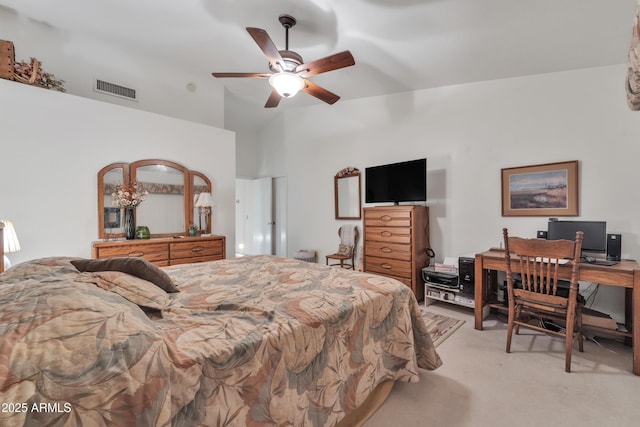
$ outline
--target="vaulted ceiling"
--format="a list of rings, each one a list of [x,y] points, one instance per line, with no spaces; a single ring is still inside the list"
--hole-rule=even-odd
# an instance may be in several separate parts
[[[352,52],[357,65],[311,77],[313,82],[339,95],[345,100],[464,83],[624,63],[627,57],[636,0],[213,0],[55,0],[0,0],[0,12],[17,22],[6,35],[0,25],[0,39],[38,35],[16,33],[33,29],[35,23],[60,39],[39,54],[45,63],[55,64],[55,75],[66,76],[70,93],[105,100],[102,94],[78,89],[68,77],[78,75],[78,68],[86,67],[88,73],[141,89],[141,100],[134,107],[172,115],[178,102],[181,118],[207,123],[206,105],[214,87],[224,94],[225,128],[258,130],[285,109],[323,103],[305,93],[283,100],[275,110],[262,108],[271,90],[266,79],[213,79],[212,71],[247,72],[268,72],[267,60],[244,27],[265,28],[279,49],[284,49],[285,33],[277,18],[282,13],[293,15],[299,22],[289,33],[289,47],[308,61],[347,49]],[[145,105],[145,91],[153,93],[153,109]],[[195,96],[201,100],[190,105]]]

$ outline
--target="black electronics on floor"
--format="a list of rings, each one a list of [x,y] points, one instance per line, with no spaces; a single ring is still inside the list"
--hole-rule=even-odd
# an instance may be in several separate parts
[[[432,284],[437,286],[441,288],[449,288],[453,289],[458,290],[458,278],[457,274],[453,273],[443,272],[436,271],[434,267],[426,267],[422,269],[422,276],[424,281],[428,284]]]
[[[458,275],[459,277],[459,286],[460,290],[463,294],[474,295],[474,289],[475,285],[474,276],[475,269],[474,262],[474,258],[468,257],[459,257]]]
[[[607,260],[620,261],[621,257],[621,241],[622,237],[621,234],[607,234]]]
[[[538,230],[537,233],[537,238],[546,239],[548,234],[546,230]]]

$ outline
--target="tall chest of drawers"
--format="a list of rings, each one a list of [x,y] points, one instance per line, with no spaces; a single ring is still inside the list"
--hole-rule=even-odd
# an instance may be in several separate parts
[[[421,272],[424,267],[428,266],[430,259],[426,252],[429,247],[429,228],[428,207],[403,205],[397,206],[369,207],[364,209],[363,233],[364,237],[363,253],[364,271],[384,275],[398,280],[410,287],[419,301],[424,298],[424,288]]]
[[[92,258],[135,257],[141,257],[158,266],[164,266],[224,259],[226,256],[225,251],[226,241],[225,236],[186,237],[177,239],[171,238],[162,238],[142,240],[124,240],[101,242],[94,242],[92,246]]]

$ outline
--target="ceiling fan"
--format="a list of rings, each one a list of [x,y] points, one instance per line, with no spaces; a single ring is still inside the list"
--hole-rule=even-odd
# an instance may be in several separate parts
[[[268,59],[271,73],[253,73],[217,72],[211,74],[217,78],[268,78],[272,89],[271,93],[265,104],[265,108],[272,108],[277,106],[282,98],[293,97],[301,90],[329,104],[335,103],[341,97],[313,83],[305,78],[322,73],[354,65],[355,61],[352,55],[348,50],[322,58],[311,62],[305,63],[298,53],[289,49],[288,32],[297,22],[295,18],[289,15],[283,14],[279,16],[279,21],[285,29],[286,45],[284,50],[278,50],[266,31],[259,28],[247,27],[246,29]]]

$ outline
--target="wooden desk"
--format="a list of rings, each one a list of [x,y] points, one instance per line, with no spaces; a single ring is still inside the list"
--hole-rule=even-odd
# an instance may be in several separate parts
[[[633,348],[633,371],[634,375],[640,375],[640,267],[637,261],[623,260],[613,266],[603,266],[592,264],[581,264],[579,271],[579,280],[596,283],[604,285],[621,287],[625,288],[625,325],[630,332]],[[497,271],[505,271],[504,250],[493,249],[475,255],[475,283],[474,293],[475,303],[474,307],[475,329],[483,330],[483,320],[482,315],[483,307],[489,304],[489,293],[491,286],[495,286]],[[567,277],[570,273],[570,267],[561,267],[561,275]],[[513,271],[518,272],[517,263],[512,263]]]

